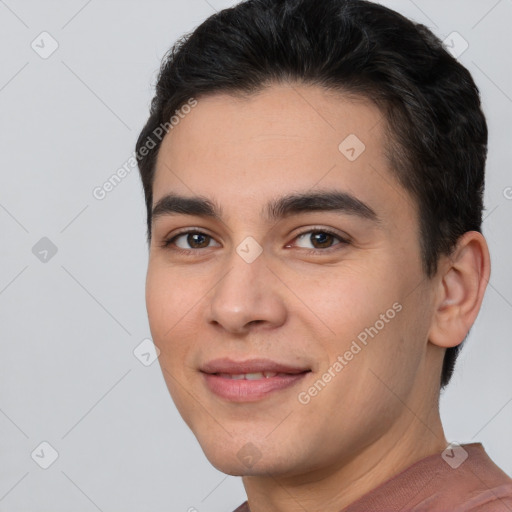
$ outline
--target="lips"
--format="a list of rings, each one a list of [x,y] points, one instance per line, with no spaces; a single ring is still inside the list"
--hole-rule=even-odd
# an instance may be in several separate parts
[[[237,362],[227,358],[212,360],[203,365],[201,369],[206,385],[212,393],[226,400],[236,402],[247,402],[258,401],[274,393],[288,388],[296,384],[304,378],[311,370],[310,368],[293,366],[266,359],[255,359]]]

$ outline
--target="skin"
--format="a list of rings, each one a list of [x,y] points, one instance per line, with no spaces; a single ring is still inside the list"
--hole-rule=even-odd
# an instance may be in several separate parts
[[[490,272],[488,248],[482,234],[470,231],[461,238],[453,253],[440,259],[438,272],[431,280],[425,277],[421,264],[416,203],[392,175],[384,155],[385,124],[378,108],[364,99],[357,100],[313,85],[279,84],[245,98],[219,94],[198,98],[198,104],[164,139],[157,159],[153,205],[170,192],[186,196],[204,196],[222,207],[222,220],[182,214],[164,215],[154,219],[147,278],[146,301],[153,340],[161,352],[159,359],[166,383],[179,412],[196,436],[210,463],[225,473],[242,476],[252,512],[319,510],[337,512],[418,459],[443,451],[447,445],[438,411],[440,373],[445,348],[460,344],[477,316]],[[199,369],[206,361],[221,357],[239,360],[261,357],[312,369],[300,384],[249,403],[232,403],[213,394],[205,385]],[[305,212],[269,222],[261,213],[268,201],[293,192],[335,190],[348,191],[370,206],[381,220],[378,224],[353,214],[328,211]],[[322,390],[306,404],[299,403],[298,393],[311,387],[351,345],[360,332],[373,325],[396,302],[403,307]],[[337,147],[350,134],[355,134],[367,147],[355,161],[349,161]],[[189,245],[186,234],[166,249],[161,244],[180,230],[195,229],[208,235],[202,248]],[[351,240],[347,245],[332,237],[329,253],[311,238],[311,230],[330,229]],[[248,235],[254,238],[264,251],[249,264],[235,250]],[[258,461],[250,467],[236,454],[250,443]],[[181,246],[190,253],[176,252]]]

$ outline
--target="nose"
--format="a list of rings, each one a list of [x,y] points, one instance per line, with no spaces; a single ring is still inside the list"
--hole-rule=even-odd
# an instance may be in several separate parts
[[[282,285],[279,280],[267,265],[264,252],[253,262],[247,262],[237,253],[233,251],[222,277],[216,285],[210,298],[207,319],[209,323],[222,327],[225,331],[235,334],[242,334],[249,331],[252,327],[257,325],[268,328],[280,327],[286,320],[287,312],[284,299]]]

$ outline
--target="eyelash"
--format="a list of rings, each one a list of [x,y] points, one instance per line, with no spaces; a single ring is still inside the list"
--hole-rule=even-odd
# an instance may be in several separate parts
[[[350,244],[350,240],[342,237],[337,233],[332,230],[324,228],[317,228],[313,229],[310,229],[297,234],[294,239],[295,240],[306,234],[321,233],[330,235],[337,239],[340,243],[324,249],[309,249],[301,248],[308,254],[316,255],[320,253],[325,253],[330,252],[333,250],[337,250],[337,245],[346,245]],[[183,235],[196,234],[204,235],[213,239],[211,235],[198,230],[187,230],[185,231],[179,232],[170,238],[164,240],[160,246],[162,248],[174,251],[181,254],[190,255],[194,253],[199,253],[201,249],[184,249],[177,247],[171,248],[171,244],[178,238]],[[207,247],[202,249],[207,249],[210,247]]]

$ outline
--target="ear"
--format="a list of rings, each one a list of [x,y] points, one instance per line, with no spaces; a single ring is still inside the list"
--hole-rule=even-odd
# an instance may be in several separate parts
[[[462,235],[451,254],[440,258],[438,272],[439,276],[435,308],[428,339],[432,344],[445,348],[457,346],[463,341],[474,322],[480,309],[484,294],[490,275],[490,257],[488,247],[485,239],[481,233],[474,231],[469,231]]]

